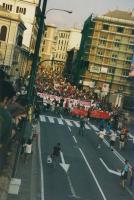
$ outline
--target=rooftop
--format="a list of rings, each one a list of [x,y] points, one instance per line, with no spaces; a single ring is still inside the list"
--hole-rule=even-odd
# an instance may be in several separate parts
[[[115,18],[127,20],[134,20],[134,9],[130,12],[131,11],[126,11],[116,10],[110,11],[103,15],[104,16]]]

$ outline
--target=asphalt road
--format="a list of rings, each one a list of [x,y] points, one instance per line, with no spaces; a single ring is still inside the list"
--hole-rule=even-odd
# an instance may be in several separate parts
[[[78,120],[67,119],[67,117],[62,116],[55,117],[48,113],[46,115],[42,114],[40,117],[41,153],[41,157],[43,168],[43,175],[44,185],[42,185],[44,192],[44,200],[69,200],[73,199],[90,200],[131,200],[134,198],[132,192],[127,183],[125,189],[122,189],[120,185],[120,177],[115,174],[119,168],[123,167],[123,162],[125,158],[129,158],[131,164],[131,145],[128,146],[124,152],[112,151],[108,148],[107,137],[100,150],[97,147],[98,142],[97,131],[97,127],[91,123],[86,127],[85,132],[83,137],[78,134],[79,126]],[[61,158],[59,158],[59,162],[54,169],[52,165],[47,163],[47,156],[52,153],[53,146],[60,141],[63,155],[62,162],[64,157],[65,163],[70,165],[67,172],[58,164],[61,163]]]

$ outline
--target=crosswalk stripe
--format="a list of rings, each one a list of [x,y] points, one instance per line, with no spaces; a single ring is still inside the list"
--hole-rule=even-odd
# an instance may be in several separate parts
[[[90,127],[86,124],[85,123],[85,128],[88,129],[90,129]]]
[[[54,118],[50,116],[47,116],[48,120],[49,118],[50,123],[54,123]]]
[[[42,122],[46,122],[46,120],[44,115],[40,115],[40,121]]]
[[[64,124],[62,120],[63,119],[57,118],[59,124],[63,125]]]
[[[94,125],[90,124],[90,126],[94,129],[92,130],[99,131],[99,129]]]
[[[77,126],[75,127],[80,127],[80,126],[79,122],[75,121],[71,121]]]
[[[68,126],[73,126],[71,122],[69,120],[65,119],[65,123],[66,122]]]

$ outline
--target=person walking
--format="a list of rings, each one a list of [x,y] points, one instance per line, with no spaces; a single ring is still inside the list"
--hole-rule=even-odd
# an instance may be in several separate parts
[[[79,135],[82,135],[83,137],[84,133],[85,125],[85,121],[84,117],[81,117],[80,122]]]
[[[124,149],[125,143],[125,135],[123,131],[121,131],[119,135],[119,148],[120,150]]]
[[[59,158],[60,157],[61,145],[62,144],[58,143],[53,147],[53,151],[51,155],[52,160],[53,164],[54,169],[55,168]]]
[[[112,129],[110,136],[109,134],[110,140],[110,147],[111,151],[113,151],[113,147],[114,147],[117,135]]]
[[[121,171],[121,185],[123,189],[125,186],[125,181],[127,180],[128,176],[129,167],[128,160],[125,160],[125,163],[122,170]]]
[[[133,184],[134,186],[134,164],[131,168],[130,175],[130,182],[129,186],[132,187],[133,186],[134,188]]]
[[[106,132],[104,128],[100,129],[100,130],[98,134],[98,138],[99,136],[98,141],[98,148],[101,148],[102,143],[106,134]]]

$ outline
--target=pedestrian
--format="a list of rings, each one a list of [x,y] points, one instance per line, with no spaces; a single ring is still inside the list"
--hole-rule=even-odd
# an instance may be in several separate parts
[[[130,175],[130,184],[129,184],[131,188],[133,186],[134,182],[134,164],[131,168]]]
[[[54,169],[55,168],[59,157],[60,157],[61,145],[62,144],[58,143],[53,147],[53,151],[51,155],[52,160],[53,164]]]
[[[106,134],[106,132],[104,128],[103,128],[99,131],[98,136],[99,137],[98,144],[98,148],[101,148],[102,143],[104,139],[104,137]]]
[[[123,189],[125,186],[125,181],[127,180],[128,176],[129,165],[128,164],[128,160],[125,160],[125,163],[122,170],[121,171],[121,185]]]
[[[81,117],[80,120],[80,126],[79,131],[79,135],[82,135],[83,137],[84,133],[85,125],[85,121],[84,117]]]
[[[113,151],[113,147],[114,147],[117,135],[115,132],[115,131],[112,130],[110,136],[110,147],[111,151]]]
[[[23,145],[24,150],[25,148],[24,162],[26,162],[31,154],[32,154],[32,139],[28,139],[26,144]]]
[[[112,126],[110,122],[109,121],[106,127],[106,132],[107,134],[111,134]]]
[[[119,135],[119,149],[121,149],[119,150],[124,149],[125,143],[125,135],[123,131],[121,131]]]

